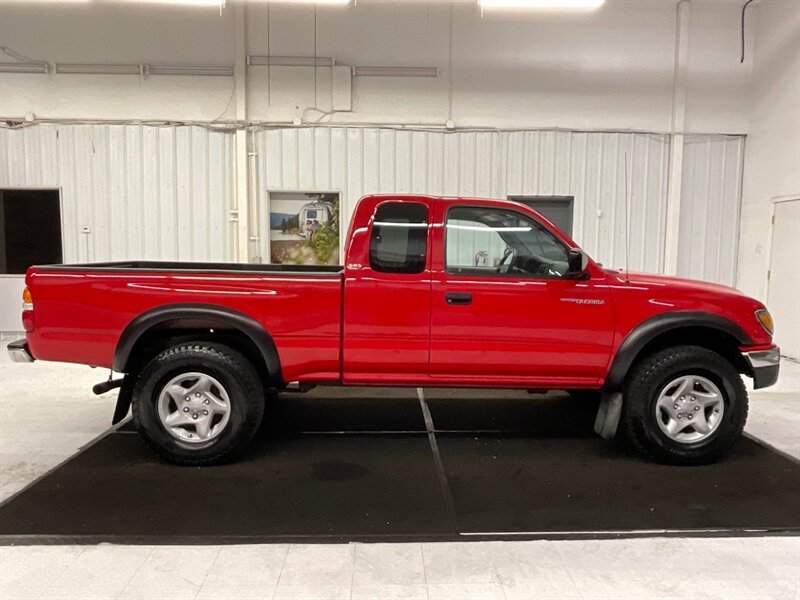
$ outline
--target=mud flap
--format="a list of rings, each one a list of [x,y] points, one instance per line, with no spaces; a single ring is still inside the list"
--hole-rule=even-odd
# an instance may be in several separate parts
[[[601,399],[594,425],[594,431],[604,439],[610,440],[615,437],[621,415],[623,396],[621,392],[604,393]]]
[[[129,413],[132,401],[133,385],[133,379],[130,375],[126,375],[123,380],[118,396],[112,421],[112,425],[115,425],[122,421]]]

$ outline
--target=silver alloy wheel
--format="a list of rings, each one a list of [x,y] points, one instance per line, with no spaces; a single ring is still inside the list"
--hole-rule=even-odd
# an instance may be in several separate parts
[[[720,426],[725,408],[724,397],[716,384],[706,378],[695,375],[684,375],[670,382],[662,389],[655,406],[656,419],[660,428],[670,439],[682,443],[694,443],[708,438]]]
[[[196,372],[187,372],[174,377],[165,385],[160,394],[157,407],[161,423],[172,436],[181,441],[193,444],[206,444],[220,435],[228,424],[230,417],[230,401],[227,391],[216,379],[207,374]]]

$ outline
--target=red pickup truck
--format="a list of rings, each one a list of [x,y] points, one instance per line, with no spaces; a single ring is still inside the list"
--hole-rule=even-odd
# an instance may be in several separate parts
[[[14,360],[66,361],[109,368],[125,377],[96,387],[99,393],[120,385],[115,422],[126,416],[132,403],[134,420],[142,436],[160,455],[180,464],[217,463],[245,449],[261,422],[267,396],[290,385],[304,387],[319,384],[594,390],[602,395],[595,430],[611,438],[619,427],[639,449],[657,460],[680,464],[704,463],[720,458],[740,436],[746,419],[748,398],[740,373],[753,378],[756,389],[777,381],[780,355],[772,340],[772,320],[764,305],[729,287],[662,276],[624,273],[602,268],[553,225],[525,205],[509,201],[400,195],[365,196],[357,206],[349,229],[344,267],[146,262],[127,262],[31,267],[27,273],[23,317],[27,338],[8,345]]]

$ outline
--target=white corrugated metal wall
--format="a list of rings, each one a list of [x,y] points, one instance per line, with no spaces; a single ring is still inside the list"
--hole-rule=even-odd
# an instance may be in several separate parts
[[[608,265],[621,266],[624,262],[625,228],[625,155],[630,164],[630,261],[632,270],[662,271],[664,253],[664,223],[667,193],[669,142],[667,135],[630,133],[591,133],[556,131],[472,132],[437,132],[368,128],[290,128],[258,131],[256,139],[259,169],[259,243],[250,253],[268,257],[268,191],[339,191],[342,195],[342,216],[349,220],[358,197],[371,193],[419,193],[504,198],[510,195],[570,195],[575,197],[574,238],[593,256]]]
[[[251,256],[268,257],[268,191],[341,191],[343,219],[349,220],[358,197],[368,193],[422,193],[506,198],[510,195],[571,195],[575,197],[574,238],[601,262],[611,266],[623,265],[625,240],[624,163],[626,153],[631,167],[629,215],[630,269],[662,272],[670,137],[662,134],[543,131],[414,131],[398,129],[315,127],[255,130],[257,156],[258,222],[250,225],[260,240],[251,245]],[[230,219],[234,187],[233,134],[196,127],[163,127],[132,125],[45,124],[15,130],[0,128],[0,187],[34,186],[61,188],[66,262],[143,258],[173,260],[235,260]],[[734,284],[743,144],[742,137],[687,136],[683,167],[679,275]]]
[[[0,129],[0,187],[52,187],[61,189],[64,258],[66,262],[142,259],[221,261],[234,259],[231,231],[228,224],[233,195],[233,173],[232,135],[199,127],[162,127],[135,125],[49,125],[45,124],[19,129]]]
[[[737,136],[705,136],[692,135],[685,138],[682,179],[678,258],[678,274],[686,277],[734,285],[736,284],[744,144],[744,138]]]

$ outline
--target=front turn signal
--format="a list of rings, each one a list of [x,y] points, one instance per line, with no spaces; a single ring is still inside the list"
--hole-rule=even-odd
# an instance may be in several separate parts
[[[22,298],[23,302],[23,310],[33,310],[33,302],[32,295],[29,289],[26,287],[23,292]]]
[[[759,322],[770,335],[773,335],[774,331],[774,325],[773,320],[771,315],[767,309],[760,309],[755,312],[755,316]]]

